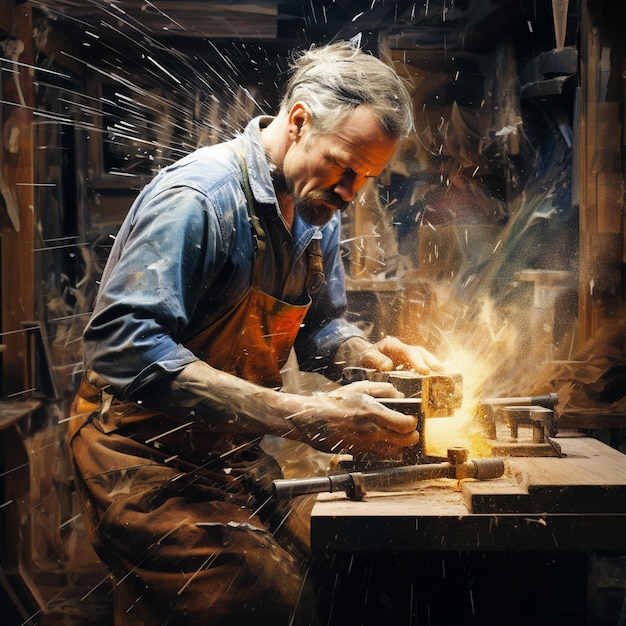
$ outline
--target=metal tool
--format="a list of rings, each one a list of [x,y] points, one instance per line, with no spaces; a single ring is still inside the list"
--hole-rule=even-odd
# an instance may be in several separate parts
[[[558,404],[558,396],[554,392],[540,396],[524,396],[483,399],[478,408],[477,418],[482,426],[493,454],[507,456],[563,456],[559,444],[552,439],[558,432],[558,425],[553,408]],[[524,441],[520,436],[520,427],[530,427],[531,436]],[[505,425],[509,431],[509,437],[499,436],[497,424]]]
[[[344,491],[350,499],[361,500],[369,490],[383,490],[434,478],[473,479],[484,480],[498,478],[504,474],[504,460],[494,457],[484,458],[467,461],[468,452],[466,448],[448,448],[448,462],[402,466],[374,471],[341,473],[327,476],[298,479],[281,479],[272,481],[273,495],[278,498],[292,498],[297,496],[316,493]]]
[[[558,443],[551,437],[551,433],[557,432],[554,410],[539,406],[506,406],[499,411],[499,415],[509,429],[510,435],[510,441],[491,441],[490,445],[493,453],[509,456],[555,456],[560,457],[564,456]],[[525,441],[520,438],[520,426],[530,427],[531,434],[530,439]]]
[[[500,398],[485,398],[481,400],[481,403],[493,406],[503,406],[507,405],[526,406],[532,405],[541,406],[547,408],[552,408],[558,404],[558,396],[555,392],[543,395],[529,396],[499,397]]]
[[[553,410],[558,403],[558,397],[556,393],[550,393],[545,395],[484,398],[479,402],[476,414],[476,418],[488,439],[497,439],[496,424],[496,417],[502,414],[502,409],[508,407],[526,407],[535,406]],[[557,436],[558,428],[555,418],[546,422],[546,436],[551,437]]]

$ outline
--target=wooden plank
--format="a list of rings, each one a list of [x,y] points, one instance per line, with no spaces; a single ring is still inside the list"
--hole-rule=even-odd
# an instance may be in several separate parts
[[[543,97],[553,95],[560,95],[563,91],[564,84],[572,77],[569,76],[560,76],[540,81],[524,84],[520,89],[520,95],[523,98],[538,97]]]
[[[615,171],[608,171],[604,170],[598,173],[598,186],[597,190],[598,196],[597,206],[598,212],[598,230],[599,234],[610,234],[617,233],[621,235],[622,214],[623,206],[622,178],[619,170]],[[618,254],[620,261],[622,257],[621,251],[618,248],[613,250]],[[620,163],[621,158],[618,152],[616,163]],[[617,243],[621,245],[621,238]],[[614,285],[620,284],[616,281]]]
[[[507,459],[508,477],[500,481],[466,482],[463,486],[463,493],[469,509],[475,513],[513,513],[528,512],[575,513],[591,513],[626,512],[626,455],[594,439],[584,437],[556,438],[566,456],[561,458],[553,457],[519,457]]]
[[[275,38],[277,33],[277,20],[278,12],[276,0],[240,0],[236,2],[197,2],[164,1],[157,3],[140,3],[133,0],[119,0],[113,4],[72,0],[43,0],[37,4],[51,9],[58,20],[65,17],[97,25],[102,21],[119,18],[132,24],[141,24],[142,28],[159,37],[179,36],[179,37],[240,39],[251,38]]]
[[[314,550],[367,552],[386,551],[475,551],[514,550],[519,551],[626,550],[626,513],[584,513],[574,514],[534,513],[508,513],[471,514],[463,502],[462,494],[455,488],[456,481],[441,479],[422,485],[411,492],[397,493],[371,493],[362,502],[350,501],[340,494],[322,494],[318,497],[311,516],[311,545]]]
[[[596,307],[592,285],[595,277],[594,267],[589,261],[593,258],[597,246],[594,235],[597,231],[595,201],[595,178],[591,173],[591,162],[596,140],[595,134],[597,122],[595,104],[599,99],[600,89],[598,71],[601,51],[600,34],[594,24],[594,16],[590,14],[590,6],[586,3],[582,3],[580,8],[581,12],[581,46],[580,61],[581,83],[580,122],[577,128],[579,132],[580,197],[579,224],[579,268],[578,339],[581,346],[593,335],[595,330],[593,321]]]
[[[621,216],[623,204],[622,178],[620,169],[621,157],[621,135],[616,132],[616,126],[620,123],[619,116],[619,106],[617,102],[596,102],[593,115],[597,122],[597,129],[596,144],[593,149],[592,168],[592,174],[596,176],[596,197],[598,233],[621,233]]]

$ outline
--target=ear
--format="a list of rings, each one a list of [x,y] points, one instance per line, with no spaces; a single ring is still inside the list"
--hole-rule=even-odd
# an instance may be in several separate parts
[[[291,108],[288,115],[289,137],[291,140],[296,141],[302,136],[303,130],[307,124],[310,124],[311,120],[311,113],[304,103],[297,101]]]

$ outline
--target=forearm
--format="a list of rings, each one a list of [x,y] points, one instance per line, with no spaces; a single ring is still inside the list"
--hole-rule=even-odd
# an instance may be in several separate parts
[[[140,401],[142,406],[163,413],[180,420],[192,420],[209,431],[227,433],[254,434],[268,434],[296,439],[303,438],[293,423],[294,415],[315,412],[315,401],[304,396],[282,393],[247,381],[214,368],[202,361],[196,361],[186,367],[175,377],[166,383],[161,382],[157,391],[148,395]]]
[[[156,394],[142,402],[142,406],[184,421],[192,421],[211,432],[253,435],[272,435],[305,442],[322,451],[335,452],[344,449],[356,454],[368,453],[375,450],[384,455],[388,455],[399,446],[413,445],[417,439],[415,419],[387,409],[372,396],[399,393],[390,385],[379,383],[377,388],[366,389],[358,386],[347,386],[335,393],[307,396],[280,392],[251,383],[213,368],[204,362],[198,361],[188,366]]]

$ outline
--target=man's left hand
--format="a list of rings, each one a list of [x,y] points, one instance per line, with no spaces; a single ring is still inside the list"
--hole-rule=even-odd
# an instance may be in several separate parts
[[[443,371],[443,365],[440,360],[425,349],[419,346],[406,344],[395,337],[386,337],[374,344],[357,337],[349,338],[342,346],[337,353],[336,362],[346,367],[362,367],[374,369],[378,371],[409,370],[423,375]]]

